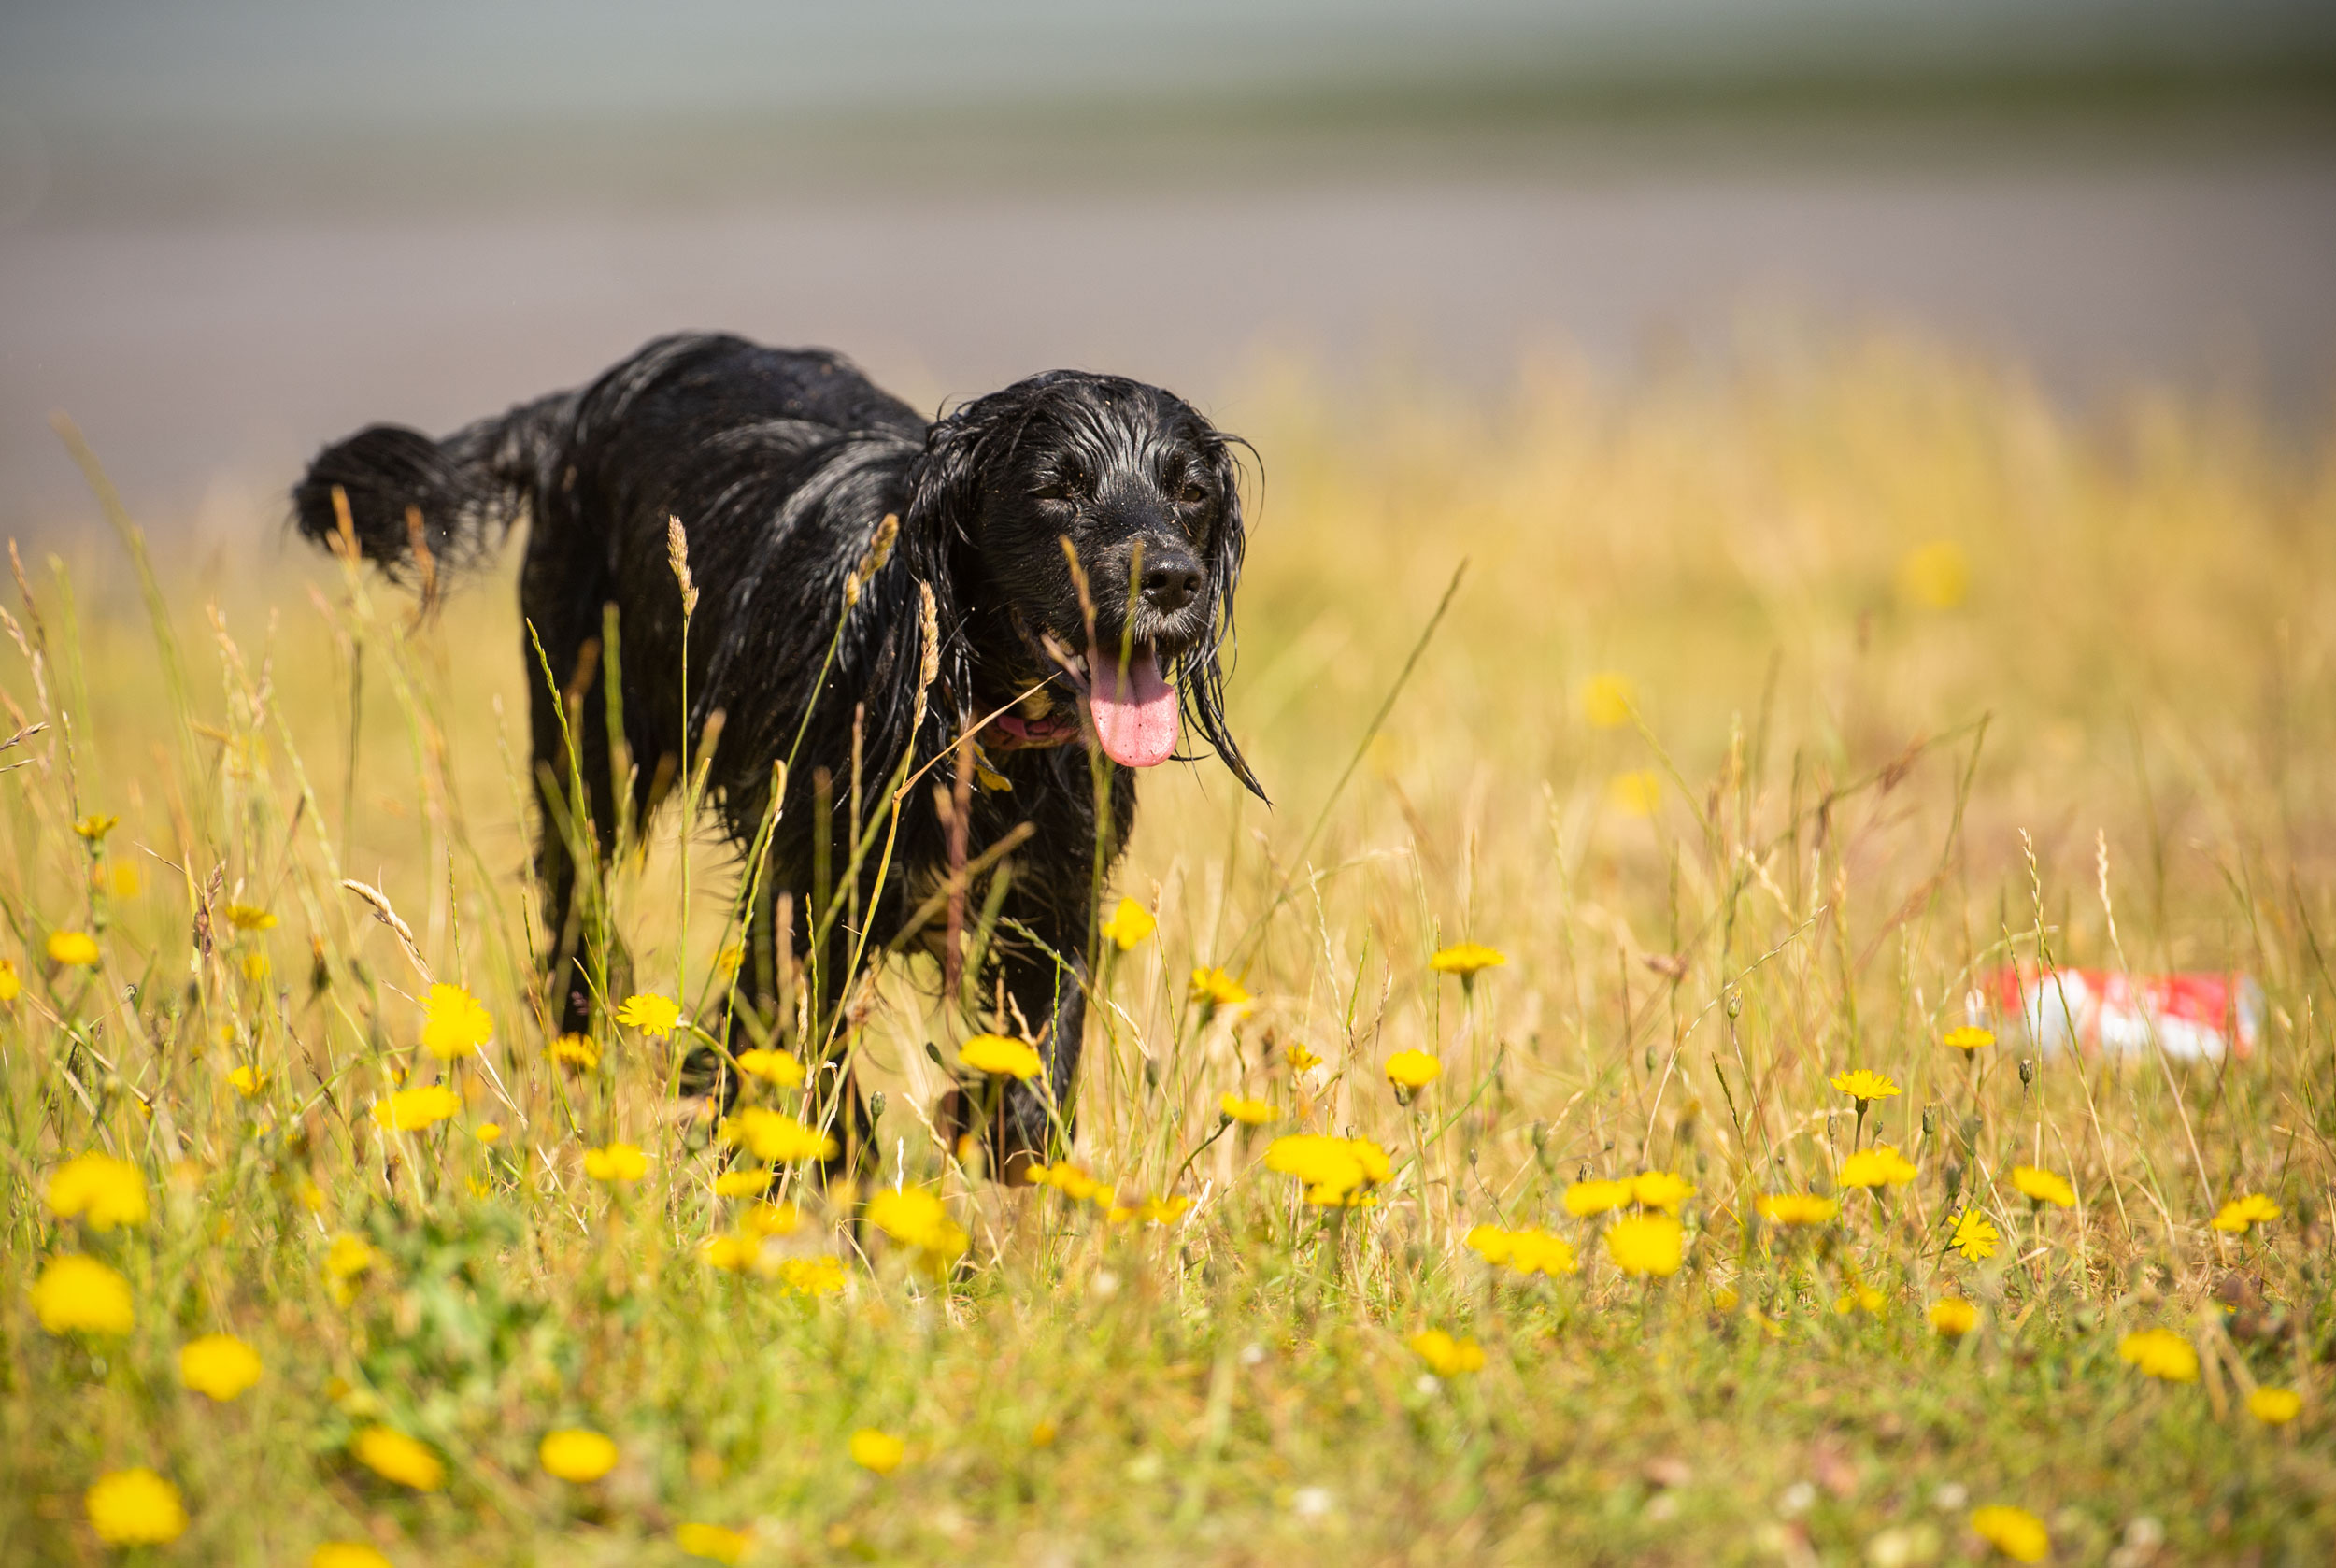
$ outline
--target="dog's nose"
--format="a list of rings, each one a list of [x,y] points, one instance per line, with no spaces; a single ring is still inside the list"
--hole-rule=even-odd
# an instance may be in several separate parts
[[[1145,566],[1142,588],[1145,600],[1150,606],[1162,612],[1174,612],[1185,606],[1200,590],[1202,574],[1198,564],[1188,557],[1172,557]]]

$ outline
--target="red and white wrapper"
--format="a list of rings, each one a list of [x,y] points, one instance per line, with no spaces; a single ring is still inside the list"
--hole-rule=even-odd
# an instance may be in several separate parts
[[[2243,1060],[2252,1054],[2264,1019],[2265,999],[2261,986],[2250,976],[2234,972],[2186,972],[2152,976],[2095,969],[2048,968],[2024,964],[1999,968],[1987,976],[1969,1000],[1973,1022],[2016,1022],[2040,1049],[2051,1053],[2073,1043],[2088,1054],[2138,1055],[2156,1048],[2175,1058],[2215,1061],[2233,1051]]]

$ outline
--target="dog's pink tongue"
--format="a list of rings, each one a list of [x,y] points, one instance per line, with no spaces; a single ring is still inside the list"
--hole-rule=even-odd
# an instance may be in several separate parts
[[[1115,668],[1104,661],[1099,650],[1091,649],[1090,706],[1099,741],[1105,753],[1124,767],[1150,767],[1166,761],[1174,752],[1180,734],[1177,690],[1163,677],[1150,649],[1137,650],[1123,668]]]

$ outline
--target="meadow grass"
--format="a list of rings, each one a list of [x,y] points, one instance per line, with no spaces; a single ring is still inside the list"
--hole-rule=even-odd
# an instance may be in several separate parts
[[[606,1018],[555,1055],[537,977],[521,639],[506,577],[460,588],[440,611],[253,533],[207,563],[168,548],[145,587],[121,528],[20,562],[0,676],[15,739],[0,791],[6,1245],[0,1277],[0,1556],[13,1561],[426,1562],[751,1561],[1855,1562],[2327,1562],[2336,1548],[2331,1262],[2336,908],[2336,449],[2273,437],[2238,407],[2158,394],[2079,421],[2003,367],[1877,336],[1786,345],[1612,389],[1544,366],[1497,400],[1321,383],[1297,366],[1261,366],[1224,413],[1263,453],[1232,714],[1276,805],[1261,807],[1209,762],[1147,777],[1136,841],[1113,887],[1158,919],[1097,975],[1074,1161],[1051,1187],[1009,1190],[969,1176],[930,1121],[970,1022],[901,962],[854,993],[848,1039],[880,1112],[882,1186],[939,1194],[941,1216],[876,1211],[789,1179],[790,1218],[716,1192],[731,1151],[668,1093],[677,1045]],[[2014,962],[2246,971],[2269,999],[2253,1053],[2219,1063],[2044,1053],[2001,1015],[1975,1051],[1945,1044],[1987,972]],[[710,1018],[725,987],[733,857],[668,811],[605,889],[638,991]],[[93,1485],[141,1466],[175,1490],[184,1532],[147,1547],[100,1539],[176,1526],[164,1501]],[[446,1014],[447,1061],[421,1045],[432,983],[482,1002],[484,1025]],[[129,1323],[99,1282],[35,1284],[80,1253],[127,1282]],[[1886,1144],[1911,1179],[1845,1189],[1845,1161]],[[399,1130],[377,1107],[435,1084],[450,1115]],[[1838,1201],[1803,1227],[1759,1211],[1775,1193]],[[1430,960],[1465,941],[1505,958],[1463,978]],[[2251,1193],[2278,1213],[2234,1234],[2210,1222]],[[2067,1206],[2020,1192],[2016,1166],[2066,1178]],[[1900,1090],[1861,1104],[1830,1080],[1863,1068]],[[1398,1094],[1388,1061],[1432,1056],[1433,1081]],[[221,1333],[257,1353],[249,1388],[213,1345]],[[1993,1248],[1949,1247],[1964,1216],[1993,1228]],[[2267,1422],[2262,1389],[2300,1395],[2295,1419]],[[1263,1102],[1266,1125],[1228,1120],[1227,1094]],[[796,1091],[757,1082],[748,1104],[791,1111]]]

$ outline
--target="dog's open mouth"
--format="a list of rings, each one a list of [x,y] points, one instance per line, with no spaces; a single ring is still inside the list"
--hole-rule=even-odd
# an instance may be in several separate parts
[[[1124,663],[1106,659],[1093,647],[1086,658],[1071,653],[1052,637],[1042,634],[1044,651],[1079,690],[1099,744],[1106,755],[1124,767],[1142,768],[1158,765],[1174,755],[1179,737],[1179,699],[1175,684],[1162,671],[1154,649],[1149,644],[1135,646]],[[1020,712],[1003,716],[996,721],[1013,745],[1027,747],[1061,745],[1076,737],[1076,726],[1040,693],[1023,702]]]

